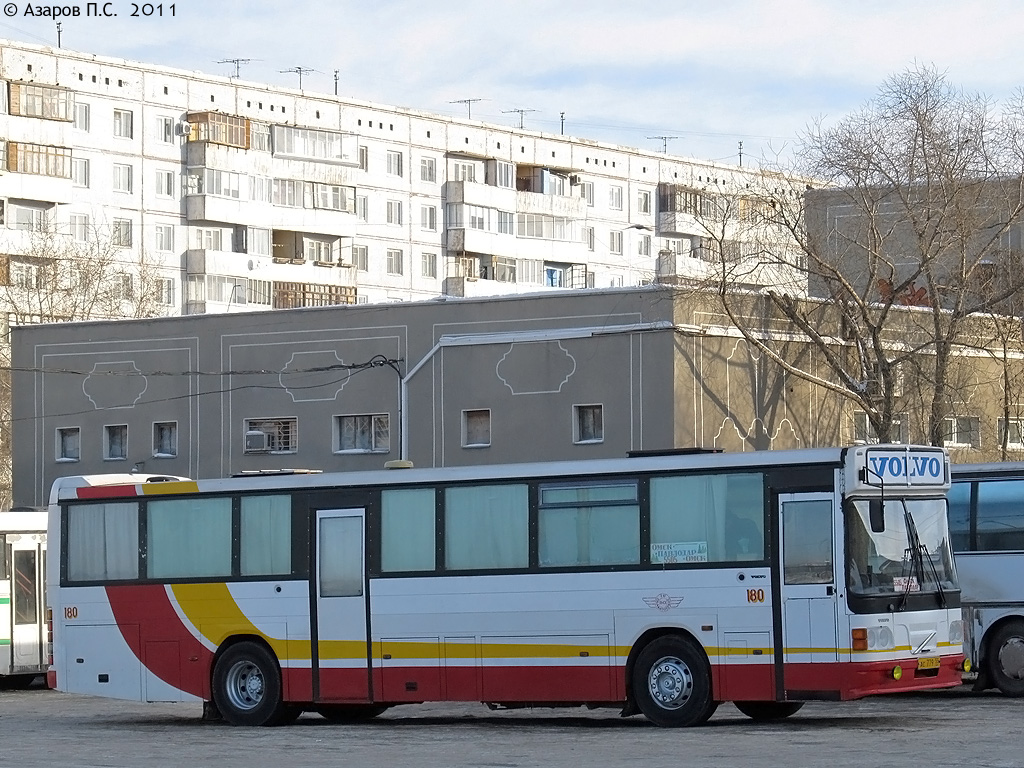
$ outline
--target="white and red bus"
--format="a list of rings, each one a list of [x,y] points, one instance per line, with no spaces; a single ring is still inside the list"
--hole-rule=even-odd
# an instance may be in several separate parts
[[[947,530],[948,459],[942,448],[860,445],[846,449],[646,456],[615,460],[328,474],[289,472],[197,481],[135,474],[58,479],[51,492],[49,591],[55,633],[50,685],[64,691],[143,701],[197,701],[235,725],[276,725],[311,710],[337,722],[369,717],[409,702],[478,701],[501,707],[572,705],[612,706],[668,727],[700,724],[726,701],[757,720],[787,717],[808,700],[833,700],[959,685],[964,662],[959,595]]]

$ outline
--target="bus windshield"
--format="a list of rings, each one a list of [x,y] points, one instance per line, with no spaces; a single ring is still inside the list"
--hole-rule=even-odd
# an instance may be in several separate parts
[[[851,593],[868,596],[887,595],[905,595],[922,592],[942,592],[957,589],[949,538],[945,500],[941,499],[906,499],[893,498],[885,500],[883,508],[884,530],[877,532],[872,530],[868,499],[853,500],[848,506],[846,518],[847,536],[847,582]]]

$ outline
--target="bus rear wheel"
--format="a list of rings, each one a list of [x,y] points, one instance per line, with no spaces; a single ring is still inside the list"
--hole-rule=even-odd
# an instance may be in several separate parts
[[[988,649],[987,665],[990,678],[1004,695],[1015,697],[1024,697],[1024,622],[1016,620],[1008,622],[999,628],[992,637]]]
[[[743,714],[756,721],[771,721],[783,719],[791,716],[802,708],[804,702],[734,702],[737,709]]]
[[[246,641],[237,643],[225,650],[216,663],[213,674],[212,687],[213,699],[224,720],[233,725],[254,726],[282,725],[293,711],[284,704],[282,697],[281,675],[276,660],[269,650],[259,643]]]
[[[654,724],[667,727],[683,727],[701,724],[711,717],[718,705],[712,698],[710,670],[707,660],[693,642],[675,635],[656,638],[640,652],[633,671],[632,688],[634,699],[641,712]]]

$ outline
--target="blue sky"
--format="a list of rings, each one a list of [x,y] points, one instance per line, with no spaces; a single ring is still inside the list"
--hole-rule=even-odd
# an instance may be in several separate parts
[[[231,75],[234,67],[217,61],[242,57],[241,79],[298,87],[295,66],[314,69],[302,77],[304,90],[334,93],[334,71],[339,71],[339,95],[464,117],[467,106],[450,102],[473,98],[472,118],[504,125],[518,125],[522,108],[525,127],[558,134],[563,111],[567,134],[661,151],[665,135],[670,153],[734,163],[742,140],[745,165],[787,148],[814,119],[834,120],[864,104],[885,78],[918,62],[945,70],[952,82],[999,100],[1024,83],[1024,49],[1019,40],[1024,23],[1024,2],[995,0],[971,4],[941,0],[835,0],[630,0],[317,0],[226,0],[176,0],[174,17],[164,0],[164,16],[131,18],[132,3],[112,0],[117,18],[62,18],[62,47],[213,74]],[[26,17],[20,0],[17,16],[0,16],[0,36],[30,43],[57,44],[54,20]],[[66,0],[86,13],[85,1]]]

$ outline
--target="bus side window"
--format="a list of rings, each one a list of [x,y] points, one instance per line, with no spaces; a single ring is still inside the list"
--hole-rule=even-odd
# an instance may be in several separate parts
[[[1024,484],[1023,480],[999,480],[980,484],[978,490],[977,530],[979,550],[997,551],[1024,550],[1024,524],[1021,513]]]
[[[970,541],[970,507],[972,482],[954,482],[948,494],[949,514],[949,523],[952,549],[956,552],[967,551],[971,550]]]

